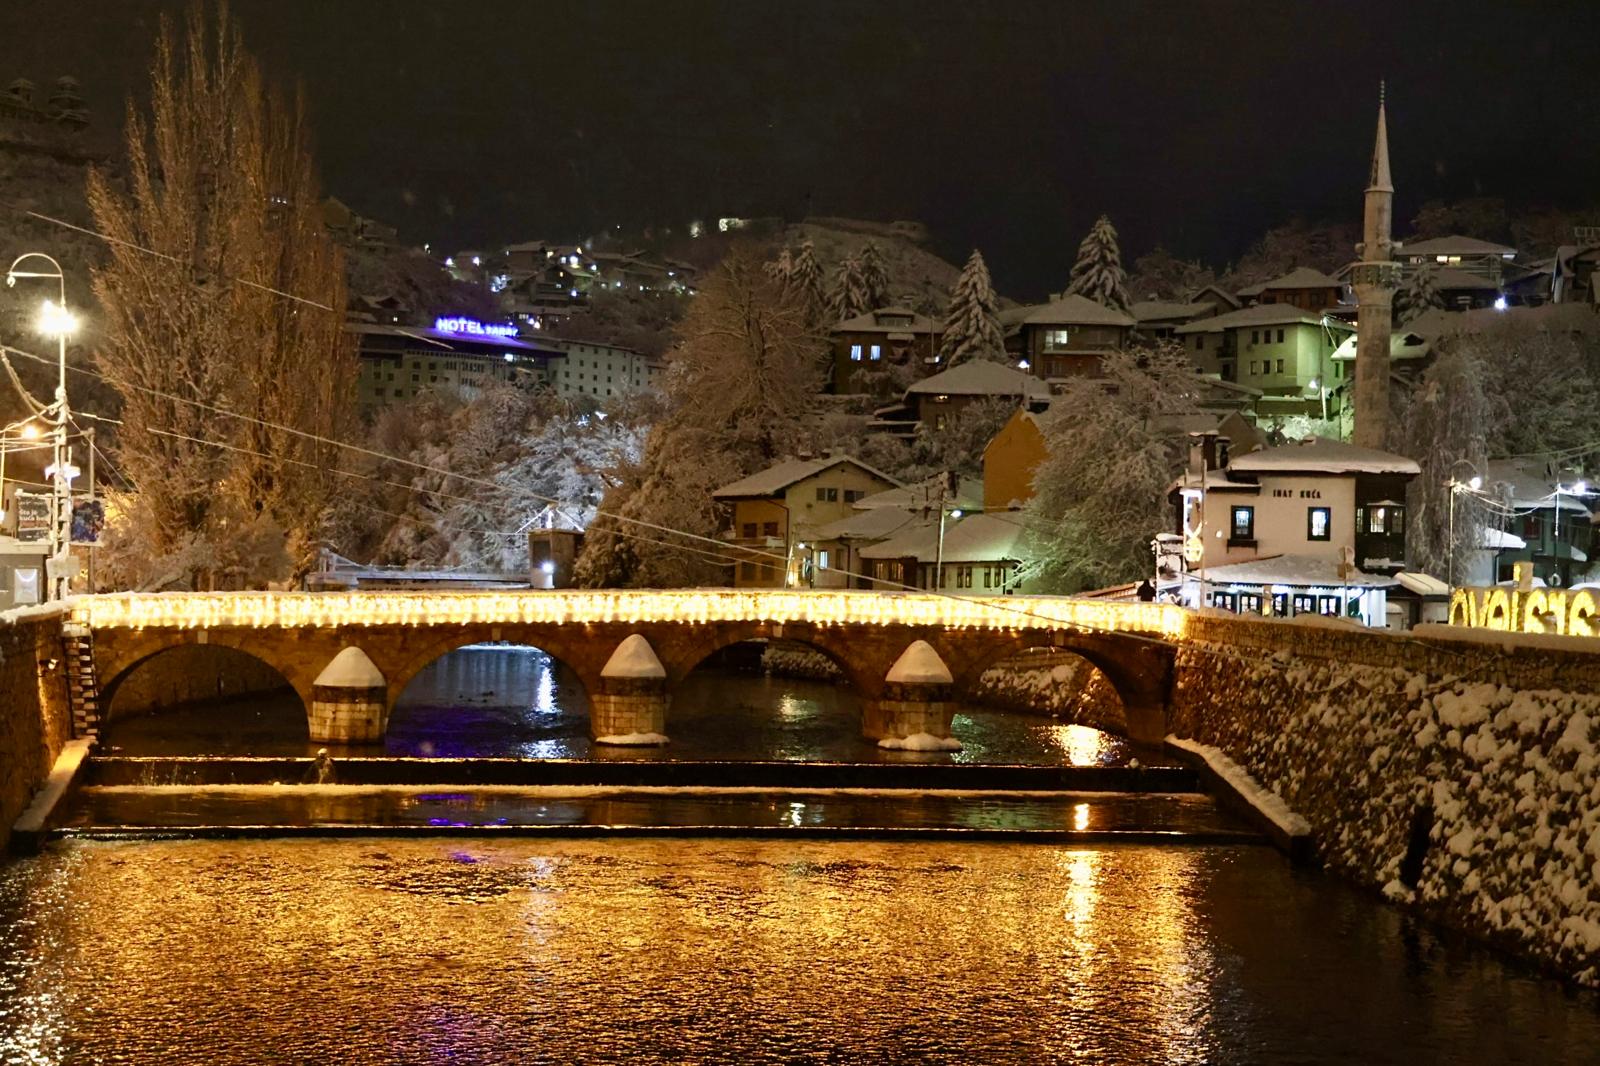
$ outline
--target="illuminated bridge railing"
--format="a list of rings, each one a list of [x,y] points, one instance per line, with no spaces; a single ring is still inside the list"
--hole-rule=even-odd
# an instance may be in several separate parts
[[[1183,632],[1184,609],[1173,605],[1051,597],[950,597],[930,594],[832,590],[681,590],[607,590],[270,593],[250,592],[119,594],[81,597],[71,603],[71,620],[95,629],[251,627],[256,628],[631,623],[803,623],[827,626],[905,625],[997,630],[1076,629],[1135,633],[1175,639]]]

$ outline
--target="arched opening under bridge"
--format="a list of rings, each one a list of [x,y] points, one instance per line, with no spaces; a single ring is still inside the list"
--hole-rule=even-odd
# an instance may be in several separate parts
[[[100,696],[102,719],[100,751],[111,754],[161,756],[230,755],[301,755],[310,747],[305,704],[291,683],[276,666],[251,652],[220,644],[184,644],[153,651],[102,681]]]

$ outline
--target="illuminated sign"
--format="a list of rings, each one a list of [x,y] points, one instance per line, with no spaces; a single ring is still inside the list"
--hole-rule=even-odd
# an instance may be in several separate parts
[[[514,325],[507,324],[487,323],[467,317],[440,317],[435,320],[434,327],[439,332],[477,336],[505,338],[516,336],[518,331]]]
[[[1591,637],[1600,635],[1600,602],[1590,589],[1570,590],[1520,587],[1523,583],[1523,562],[1515,566],[1517,583],[1514,587],[1474,588],[1457,588],[1452,595],[1449,620],[1451,625],[1505,632],[1544,633]]]

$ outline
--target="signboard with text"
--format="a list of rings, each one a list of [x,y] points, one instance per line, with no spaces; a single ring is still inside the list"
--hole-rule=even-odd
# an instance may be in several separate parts
[[[13,495],[13,505],[16,515],[16,539],[23,542],[42,542],[48,540],[51,521],[51,497],[47,494],[26,492],[19,490]]]

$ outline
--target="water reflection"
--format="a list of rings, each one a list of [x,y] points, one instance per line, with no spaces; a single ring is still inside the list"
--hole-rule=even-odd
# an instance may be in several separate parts
[[[1428,938],[1412,968],[1387,908],[1325,879],[1302,877],[1266,848],[1056,848],[989,845],[724,841],[470,842],[313,841],[76,844],[0,869],[0,1045],[8,1061],[247,1062],[622,1062],[1233,1063],[1589,1063],[1600,1038],[1598,1004],[1469,945]]]

